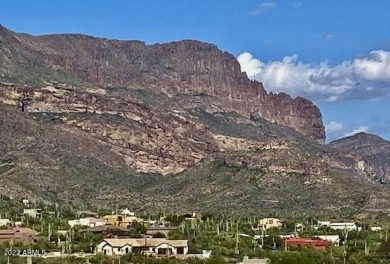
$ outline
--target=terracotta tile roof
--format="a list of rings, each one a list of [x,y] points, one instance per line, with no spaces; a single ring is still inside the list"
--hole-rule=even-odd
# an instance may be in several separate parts
[[[112,238],[108,238],[103,240],[109,244],[113,247],[122,247],[128,244],[132,246],[133,247],[155,247],[164,244],[168,244],[174,247],[187,247],[188,245],[188,241],[186,240],[168,240],[164,238]]]

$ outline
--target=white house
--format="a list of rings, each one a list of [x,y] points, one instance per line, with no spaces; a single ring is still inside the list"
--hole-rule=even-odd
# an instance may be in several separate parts
[[[332,223],[329,225],[331,229],[338,230],[346,230],[351,231],[358,230],[358,228],[356,224],[352,222],[347,222],[345,223]]]
[[[8,219],[0,219],[0,226],[6,226],[6,225],[11,223],[12,222]]]
[[[120,213],[120,214],[128,216],[135,216],[135,212],[130,211],[127,207],[126,209],[121,210]]]
[[[260,227],[264,229],[277,228],[279,228],[283,226],[283,221],[277,218],[265,218],[258,221],[258,225],[259,229]]]
[[[188,240],[168,240],[164,238],[106,238],[97,244],[95,251],[95,253],[98,253],[106,255],[124,255],[133,252],[138,252],[154,256],[180,256],[188,254]]]
[[[382,229],[383,228],[378,226],[374,226],[369,229],[374,232],[381,231]]]
[[[23,212],[24,215],[27,215],[33,218],[37,218],[41,217],[42,213],[42,210],[40,209],[36,209],[37,208],[33,209],[24,209]]]
[[[106,221],[102,219],[99,219],[91,217],[86,217],[88,218],[82,218],[73,220],[69,220],[68,223],[71,227],[74,227],[75,225],[86,226],[91,227],[102,226],[106,225]]]
[[[340,240],[340,239],[339,235],[318,235],[320,236],[315,236],[323,240],[326,240],[332,242],[332,244],[335,244],[333,245],[339,246]]]
[[[22,221],[15,221],[14,224],[16,227],[20,227],[25,223]]]

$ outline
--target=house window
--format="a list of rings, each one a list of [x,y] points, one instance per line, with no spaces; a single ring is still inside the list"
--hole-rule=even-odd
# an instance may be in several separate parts
[[[268,221],[269,222],[267,223],[272,225],[273,224],[273,220],[272,219]]]
[[[157,253],[159,255],[165,255],[172,254],[172,249],[170,248],[158,248]]]
[[[184,247],[178,247],[177,250],[177,254],[184,254]]]
[[[125,248],[125,253],[128,254],[129,254],[129,248],[127,248],[129,247]]]
[[[103,251],[104,256],[105,255],[107,255],[107,250],[105,248]]]

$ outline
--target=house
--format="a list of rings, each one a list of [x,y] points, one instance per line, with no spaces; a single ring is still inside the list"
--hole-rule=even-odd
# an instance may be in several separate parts
[[[165,236],[169,235],[167,234],[172,231],[177,229],[177,227],[148,227],[147,230],[146,234],[149,235],[154,235],[158,233],[164,234]]]
[[[184,215],[184,219],[187,220],[201,220],[201,214],[198,212],[193,212],[192,214],[188,214]]]
[[[374,232],[381,231],[382,229],[382,228],[378,226],[374,226],[369,229]]]
[[[248,256],[244,256],[243,259],[243,261],[238,264],[267,264],[271,263],[270,259],[266,258],[262,259],[249,259],[249,257]]]
[[[278,236],[283,239],[288,238],[293,238],[297,236],[294,232],[293,234],[288,234],[282,235],[284,234],[279,234]]]
[[[107,238],[100,241],[97,245],[95,249],[95,253],[100,253],[106,255],[123,255],[128,254],[132,252],[137,252],[148,255],[153,256],[167,256],[171,257],[174,256],[186,255],[188,252],[188,240],[168,240],[164,238],[111,238]]]
[[[11,222],[9,219],[8,219],[0,219],[0,226],[5,226],[12,223]]]
[[[338,235],[320,235],[315,237],[319,238],[320,238],[320,239],[329,241],[333,244],[337,246],[339,246],[340,240],[340,236]]]
[[[88,218],[82,218],[73,220],[69,220],[68,223],[71,227],[74,227],[76,225],[92,227],[98,226],[102,226],[106,225],[107,221],[106,220],[90,217],[86,217]]]
[[[284,241],[285,245],[288,247],[295,247],[299,248],[304,247],[310,247],[318,249],[325,249],[330,246],[331,246],[332,243],[329,241],[320,239],[304,238],[286,238]]]
[[[129,216],[116,214],[114,215],[107,215],[103,217],[103,220],[106,221],[107,224],[112,225],[123,227],[128,227],[126,226],[132,225],[138,223],[142,223],[144,220],[140,218],[138,218],[134,216]]]
[[[120,212],[120,214],[127,216],[135,216],[135,212],[130,211],[127,207],[126,209],[122,209]]]
[[[59,230],[58,229],[57,234],[62,236],[66,236],[66,234],[70,231],[68,230]]]
[[[356,224],[352,222],[348,223],[348,222],[344,223],[332,223],[329,225],[331,229],[338,230],[347,230],[349,231],[358,230],[358,228]]]
[[[23,212],[23,214],[29,216],[33,218],[37,218],[41,217],[42,213],[42,210],[40,209],[24,209]]]
[[[25,223],[22,221],[15,221],[14,224],[16,227],[20,227]]]
[[[37,238],[38,232],[35,231],[29,228],[12,228],[14,229],[0,230],[0,244],[7,243],[21,243],[25,245],[32,244],[37,242]]]
[[[280,219],[276,218],[265,218],[258,221],[258,227],[262,227],[263,229],[278,228],[282,227],[283,226],[283,222]]]

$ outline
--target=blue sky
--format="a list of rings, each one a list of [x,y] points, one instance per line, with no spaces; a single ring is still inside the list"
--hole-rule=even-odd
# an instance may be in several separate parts
[[[175,0],[132,1],[120,0],[60,0],[12,1],[0,0],[0,23],[14,31],[29,33],[35,35],[55,33],[80,33],[102,37],[129,40],[137,39],[149,43],[166,42],[184,39],[195,39],[213,43],[223,50],[231,53],[238,58],[242,67],[252,79],[262,80],[268,91],[278,92],[283,91],[296,96],[300,95],[310,98],[320,107],[327,129],[328,141],[358,131],[366,131],[378,134],[386,139],[390,139],[390,52],[390,0],[363,1],[317,0],[292,0],[266,1],[244,0]]]

